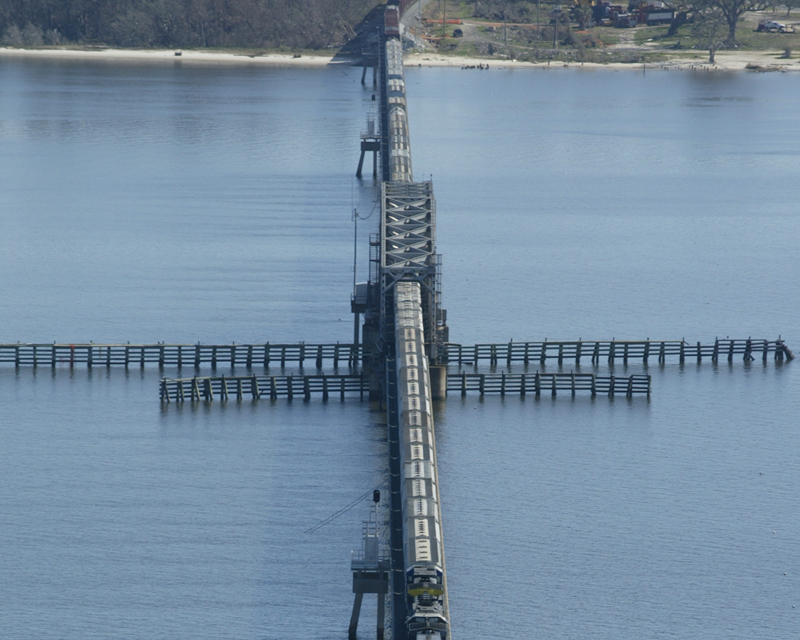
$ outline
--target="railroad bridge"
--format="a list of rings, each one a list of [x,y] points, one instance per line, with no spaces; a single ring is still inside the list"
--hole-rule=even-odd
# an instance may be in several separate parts
[[[602,362],[627,364],[631,360],[664,362],[694,360],[791,360],[794,356],[782,340],[723,338],[706,345],[678,340],[577,340],[463,345],[450,342],[446,311],[442,306],[442,259],[436,251],[436,207],[432,181],[415,182],[413,176],[407,100],[405,91],[401,18],[406,0],[388,0],[378,49],[365,54],[364,67],[376,65],[380,96],[379,126],[362,135],[362,153],[357,172],[360,176],[365,151],[371,151],[380,157],[380,230],[370,237],[370,281],[357,285],[350,303],[356,329],[352,343],[320,344],[288,344],[276,343],[215,345],[193,344],[0,344],[0,362],[16,366],[163,367],[245,366],[248,375],[161,378],[161,402],[296,398],[368,397],[386,410],[389,465],[389,556],[381,554],[377,507],[365,525],[362,551],[352,558],[354,605],[348,634],[355,639],[363,594],[378,595],[378,638],[384,634],[384,606],[388,598],[393,635],[396,640],[444,640],[452,638],[432,403],[452,393],[543,395],[571,394],[650,396],[650,375],[617,376],[559,370],[565,363],[580,366],[582,359],[596,368]],[[291,376],[282,371],[287,364],[297,363],[302,372]],[[496,371],[521,361],[525,372]],[[476,371],[479,361],[489,362],[489,373]],[[557,363],[559,371],[544,371],[548,361]],[[269,367],[280,366],[281,375],[269,375]],[[304,373],[310,365],[316,372]]]

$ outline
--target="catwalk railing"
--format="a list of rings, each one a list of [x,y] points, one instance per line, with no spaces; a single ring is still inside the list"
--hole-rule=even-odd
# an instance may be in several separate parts
[[[163,402],[204,401],[237,399],[236,400],[267,398],[274,400],[282,396],[292,401],[295,397],[310,400],[313,395],[321,396],[323,400],[328,400],[330,396],[338,396],[343,401],[346,394],[358,395],[361,400],[369,389],[367,377],[360,374],[265,376],[197,377],[177,379],[162,378],[160,385],[160,397]]]
[[[634,395],[650,395],[651,387],[651,375],[612,376],[602,376],[586,373],[546,373],[538,372],[527,374],[516,374],[506,373],[484,374],[462,372],[448,375],[447,392],[459,392],[463,396],[476,391],[479,395],[491,394],[516,394],[523,396],[530,394],[537,396],[544,394],[556,396],[558,391],[569,392],[574,396],[579,392],[589,392],[592,397],[601,394],[612,397],[618,394],[630,397]]]
[[[713,344],[689,343],[684,340],[604,341],[558,341],[491,343],[466,346],[450,342],[443,346],[443,361],[452,364],[476,364],[480,361],[488,361],[493,367],[502,362],[509,365],[513,362],[544,364],[548,361],[556,361],[560,366],[563,362],[580,364],[584,359],[597,366],[602,362],[627,364],[629,360],[647,363],[652,359],[663,365],[668,359],[676,359],[681,363],[692,361],[701,362],[704,358],[714,362],[725,360],[732,362],[737,356],[746,361],[752,361],[760,356],[765,363],[771,353],[775,361],[791,360],[795,357],[780,338],[772,341],[764,339],[725,339],[716,339]]]
[[[140,366],[151,365],[176,367],[209,365],[255,367],[277,365],[284,366],[288,363],[297,363],[302,367],[308,362],[321,369],[324,363],[331,362],[335,368],[341,363],[352,366],[362,361],[363,346],[344,343],[327,344],[283,343],[273,344],[268,342],[260,344],[98,344],[0,344],[0,364],[12,364],[16,366],[48,366],[84,364],[88,366]]]

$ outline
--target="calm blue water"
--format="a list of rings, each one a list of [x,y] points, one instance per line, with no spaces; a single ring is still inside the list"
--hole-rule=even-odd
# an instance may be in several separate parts
[[[784,337],[799,352],[800,277],[798,196],[800,79],[790,74],[703,74],[655,72],[407,69],[416,178],[433,175],[437,198],[438,245],[445,258],[445,298],[454,342],[601,337],[712,340],[716,335]],[[352,281],[352,205],[367,215],[375,197],[371,179],[353,187],[359,131],[371,102],[357,69],[305,70],[2,61],[0,65],[0,341],[349,341],[351,334],[348,299]],[[160,408],[157,399],[158,370],[0,369],[0,636],[11,638],[344,638],[351,605],[349,551],[358,545],[366,503],[312,534],[304,532],[382,481],[386,463],[380,414],[357,402],[251,402]],[[800,634],[799,375],[795,366],[756,363],[651,366],[652,400],[451,398],[439,408],[437,435],[452,617],[455,637],[652,638],[795,638]],[[366,276],[366,238],[376,217],[360,226],[359,280]],[[374,623],[373,599],[365,602],[364,636]]]

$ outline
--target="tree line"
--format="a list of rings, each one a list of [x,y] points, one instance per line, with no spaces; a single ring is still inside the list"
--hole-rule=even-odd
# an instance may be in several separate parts
[[[13,46],[31,46],[69,44],[102,44],[124,47],[161,47],[165,48],[214,47],[304,48],[321,49],[339,45],[354,35],[354,28],[378,0],[0,0],[0,32],[3,44]]]

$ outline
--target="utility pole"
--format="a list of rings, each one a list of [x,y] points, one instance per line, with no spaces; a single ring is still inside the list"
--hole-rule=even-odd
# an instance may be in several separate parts
[[[503,3],[503,10],[502,8],[503,16],[503,25],[504,41],[504,45],[507,49],[507,20],[506,13],[507,1]]]
[[[554,9],[553,40],[553,48],[557,54],[558,49],[557,40],[558,28],[560,20],[561,12],[561,6],[560,4]]]
[[[417,33],[418,43],[420,46],[422,41],[421,22],[421,8],[422,4],[420,0],[417,4],[418,9],[417,22]]]

